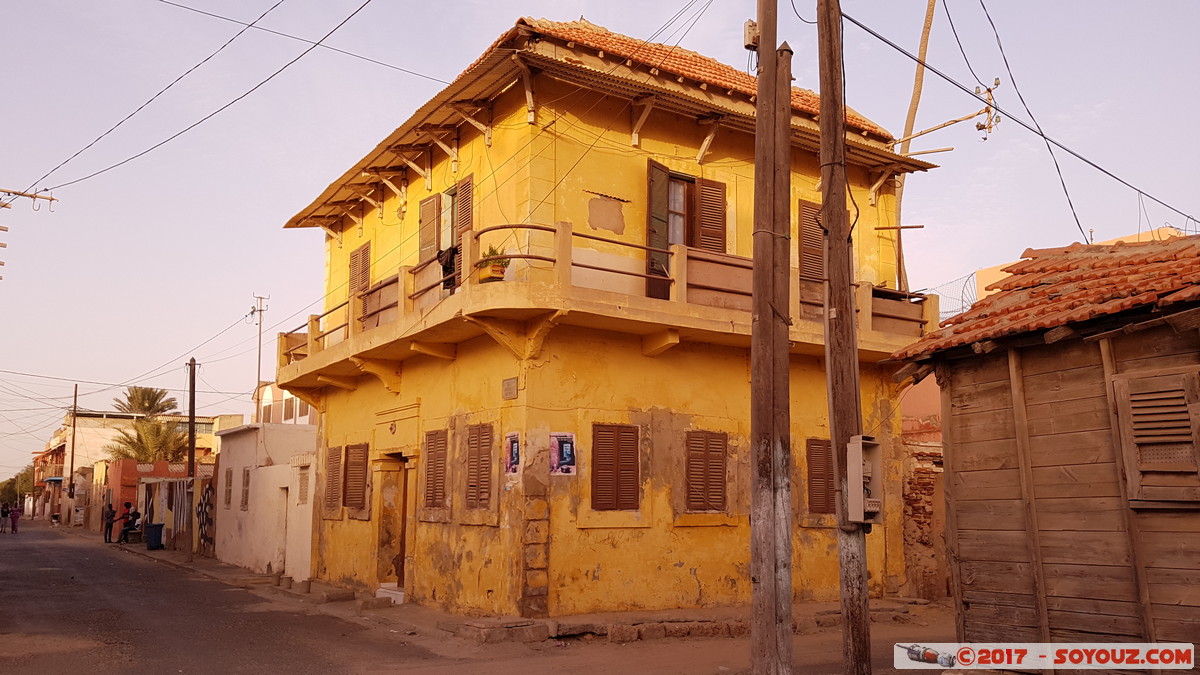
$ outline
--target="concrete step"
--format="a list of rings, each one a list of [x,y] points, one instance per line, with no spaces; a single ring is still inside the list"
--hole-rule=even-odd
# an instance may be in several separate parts
[[[398,588],[397,584],[393,582],[384,582],[375,592],[375,598],[390,598],[393,604],[403,604],[405,601],[405,594],[403,589]]]

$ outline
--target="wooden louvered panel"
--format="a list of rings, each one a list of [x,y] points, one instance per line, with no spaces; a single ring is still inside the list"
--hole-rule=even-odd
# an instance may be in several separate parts
[[[327,448],[325,486],[325,508],[330,509],[335,509],[339,507],[341,502],[341,469],[342,447]]]
[[[431,258],[436,254],[440,246],[438,240],[440,229],[440,221],[441,211],[440,194],[435,194],[421,201],[419,205],[419,257],[422,262]]]
[[[224,478],[225,483],[224,488],[224,506],[227,508],[231,506],[233,485],[233,469],[228,467],[225,471]]]
[[[478,438],[475,427],[468,428],[466,455],[466,479],[465,502],[467,508],[478,508],[477,498],[478,490]]]
[[[665,166],[653,161],[648,162],[648,201],[647,246],[660,249],[667,249],[669,245],[669,226],[668,222],[670,173]],[[669,277],[669,258],[666,253],[647,251],[647,274],[662,277]],[[661,279],[646,279],[647,298],[670,299],[670,283]]]
[[[726,456],[728,441],[725,433],[697,431],[688,433],[686,437],[686,481],[687,511],[719,511],[725,509],[726,499]]]
[[[1200,380],[1195,372],[1114,380],[1122,438],[1122,450],[1131,484],[1131,499],[1190,502],[1200,501],[1200,466],[1197,455],[1197,415],[1200,410]]]
[[[826,277],[824,244],[824,234],[819,222],[820,204],[803,200],[799,201],[799,251],[800,277],[803,279],[823,281]]]
[[[485,509],[490,507],[493,432],[490,423],[470,427],[468,431],[466,499],[467,508]]]
[[[640,506],[641,487],[640,482],[640,466],[638,449],[638,428],[633,426],[620,426],[617,433],[617,483],[616,508],[622,510],[637,510]]]
[[[368,475],[368,444],[346,446],[345,452],[343,505],[349,508],[361,509],[366,507],[366,491]]]
[[[427,432],[426,437],[425,464],[425,485],[424,502],[426,507],[431,508],[445,507],[445,499],[447,431],[443,430]]]
[[[463,279],[463,258],[461,244],[464,232],[470,232],[473,228],[473,176],[467,176],[459,181],[456,185],[454,200],[455,238],[455,245],[459,247],[459,253],[455,259],[455,287],[461,286]]]
[[[592,464],[591,468],[592,508],[596,510],[611,510],[617,508],[617,498],[618,466],[617,457],[618,427],[611,425],[593,425]]]
[[[696,182],[696,206],[695,211],[696,227],[693,239],[694,245],[698,248],[719,253],[726,253],[726,184],[701,178]]]
[[[835,513],[836,509],[835,496],[835,480],[831,442],[827,440],[809,438],[806,443],[806,454],[808,473],[808,503],[810,513]]]
[[[297,504],[301,505],[308,504],[309,501],[308,496],[310,488],[310,476],[311,470],[309,466],[304,466],[299,468],[298,485],[298,495]]]

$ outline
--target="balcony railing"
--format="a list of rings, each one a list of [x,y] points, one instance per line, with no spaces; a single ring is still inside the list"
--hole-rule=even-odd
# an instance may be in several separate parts
[[[369,288],[291,331],[279,335],[279,366],[294,363],[360,333],[393,323],[407,316],[423,316],[445,299],[481,283],[474,273],[494,261],[508,261],[504,283],[538,282],[557,286],[563,294],[576,287],[667,300],[676,306],[693,305],[743,312],[751,311],[753,264],[750,258],[675,245],[663,249],[573,230],[568,222],[555,227],[530,224],[505,224],[486,227],[463,237],[460,247],[461,264],[443,266],[434,255],[375,282]],[[927,297],[863,284],[858,289],[859,329],[913,338],[925,333],[928,309]],[[795,319],[819,323],[823,320],[824,281],[799,278],[799,293],[793,291],[790,315]],[[524,233],[523,252],[509,251],[489,256],[479,254],[488,238],[495,247],[497,233]],[[647,273],[651,260],[662,273]],[[793,268],[793,280],[800,277]]]

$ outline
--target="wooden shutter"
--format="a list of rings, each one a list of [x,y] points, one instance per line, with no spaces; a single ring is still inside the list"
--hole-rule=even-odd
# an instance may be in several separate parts
[[[686,484],[686,510],[691,511],[723,511],[726,505],[726,458],[728,441],[725,433],[695,431],[687,433],[685,446],[686,452],[685,472]]]
[[[419,261],[423,262],[432,258],[437,254],[439,247],[439,242],[441,210],[441,194],[435,194],[421,201],[419,205]]]
[[[426,438],[425,463],[425,484],[424,503],[427,508],[438,508],[446,506],[446,497],[445,493],[447,436],[447,430],[427,431]]]
[[[808,472],[808,505],[810,513],[835,513],[836,478],[833,463],[832,446],[830,440],[809,438],[806,443],[807,466]]]
[[[303,466],[299,468],[298,485],[298,497],[297,504],[301,505],[308,504],[308,494],[310,487],[310,466]]]
[[[346,446],[345,450],[343,502],[344,506],[355,509],[362,509],[366,507],[366,493],[368,474],[368,466],[369,446],[364,444]]]
[[[473,176],[469,175],[457,182],[455,190],[454,204],[455,212],[454,216],[455,222],[455,245],[459,247],[459,253],[456,257],[455,276],[455,287],[461,286],[463,278],[463,258],[461,244],[464,233],[473,231]]]
[[[233,469],[228,467],[225,471],[224,481],[225,479],[224,492],[224,505],[227,509],[231,506],[232,500],[232,493],[233,487],[232,483],[233,479]]]
[[[663,165],[653,161],[648,161],[648,195],[647,210],[648,214],[647,235],[647,246],[666,250],[669,246],[669,189],[670,175],[668,169]],[[647,275],[669,277],[669,257],[666,253],[647,251]],[[647,297],[663,299],[670,299],[670,281],[658,279],[647,279]]]
[[[490,499],[492,475],[493,433],[491,424],[469,426],[467,437],[467,466],[466,507],[474,509],[486,509],[490,507]]]
[[[824,233],[819,223],[821,205],[810,201],[800,200],[799,205],[799,249],[800,275],[801,279],[822,281],[826,279]]]
[[[240,507],[243,510],[247,510],[249,505],[250,483],[251,472],[250,468],[243,468],[242,481],[242,487]]]
[[[597,510],[638,510],[641,495],[638,427],[629,425],[593,425],[592,472],[592,509]]]
[[[337,509],[341,503],[341,471],[342,447],[327,448],[325,486],[325,509]]]
[[[699,178],[696,182],[696,205],[694,211],[694,233],[692,237],[693,245],[704,250],[720,253],[726,253],[726,185],[720,182]]]
[[[351,294],[356,294],[365,291],[370,285],[370,242],[367,242],[351,253],[350,260],[350,270],[349,281]]]
[[[1130,498],[1143,500],[1200,502],[1200,463],[1197,456],[1197,440],[1200,436],[1200,374],[1189,372],[1150,377],[1119,379],[1114,382],[1122,440],[1122,449],[1131,489]]]
[[[288,397],[284,399],[284,405],[283,420],[285,421],[292,420],[295,416],[295,405],[296,399]]]

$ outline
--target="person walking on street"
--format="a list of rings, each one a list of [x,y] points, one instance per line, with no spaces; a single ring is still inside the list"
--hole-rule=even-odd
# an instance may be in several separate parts
[[[103,531],[105,543],[112,543],[112,531],[116,516],[116,512],[111,503],[107,503],[103,511]]]
[[[2,504],[0,504],[0,534],[8,531],[8,523],[10,519],[11,511],[10,505],[6,501]]]
[[[18,505],[11,509],[10,516],[12,528],[12,533],[17,533],[18,529],[18,521],[22,514],[21,507]]]

